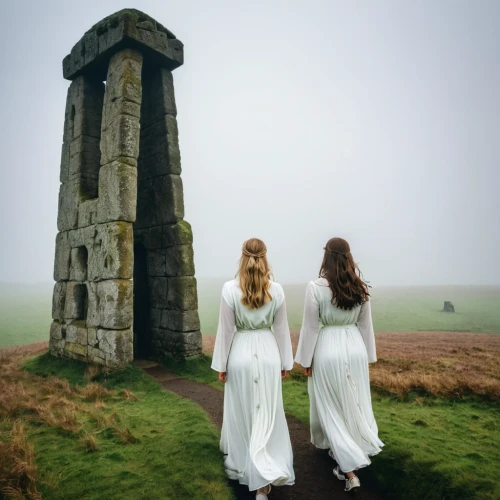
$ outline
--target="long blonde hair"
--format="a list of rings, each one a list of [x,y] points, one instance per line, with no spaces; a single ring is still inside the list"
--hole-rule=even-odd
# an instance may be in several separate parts
[[[241,300],[242,304],[252,309],[257,309],[261,307],[272,299],[269,289],[271,282],[271,270],[266,256],[267,250],[266,246],[263,241],[257,238],[252,238],[243,242],[242,255],[239,262],[239,269],[238,274],[240,287],[242,291],[242,295]]]

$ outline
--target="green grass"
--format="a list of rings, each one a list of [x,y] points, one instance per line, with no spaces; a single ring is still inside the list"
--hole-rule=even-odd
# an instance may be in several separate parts
[[[496,405],[470,401],[458,402],[436,399],[402,401],[373,394],[373,406],[379,429],[379,435],[385,444],[382,453],[372,458],[372,466],[360,472],[362,479],[374,480],[399,498],[407,500],[449,500],[500,499],[500,484],[498,480],[498,464],[500,460],[500,408]],[[284,381],[283,390],[285,411],[309,425],[309,403],[306,381],[291,378]]]
[[[44,498],[57,499],[176,499],[180,498],[224,500],[232,498],[223,469],[216,430],[203,410],[196,404],[171,393],[163,391],[158,383],[138,369],[132,366],[126,370],[101,380],[108,389],[130,389],[140,401],[114,400],[105,404],[118,415],[120,427],[128,427],[138,442],[125,445],[109,430],[95,431],[91,419],[83,420],[84,428],[97,437],[98,450],[89,454],[75,438],[50,427],[27,424],[30,441],[34,443],[37,462],[41,477],[40,488]],[[60,377],[66,378],[73,384],[85,384],[83,365],[77,362],[54,359],[47,354],[26,362],[25,367],[30,373],[46,376],[56,374]],[[0,424],[0,430],[7,430],[7,421]]]

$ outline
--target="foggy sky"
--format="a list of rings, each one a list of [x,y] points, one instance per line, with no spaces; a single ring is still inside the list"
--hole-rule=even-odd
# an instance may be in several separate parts
[[[316,278],[325,241],[334,235],[346,238],[366,278],[374,285],[500,284],[500,201],[500,125],[499,2],[448,0],[409,1],[259,0],[142,0],[131,6],[120,1],[1,1],[0,151],[0,281],[51,281],[52,277],[59,185],[59,170],[66,93],[69,82],[62,78],[61,61],[86,30],[100,19],[126,6],[139,8],[169,28],[185,45],[185,65],[174,72],[185,195],[185,218],[193,225],[196,276],[232,277],[243,240],[254,236],[265,239],[276,280],[286,283],[301,283]]]

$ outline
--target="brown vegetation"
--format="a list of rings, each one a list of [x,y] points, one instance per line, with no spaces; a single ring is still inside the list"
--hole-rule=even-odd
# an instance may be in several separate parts
[[[115,411],[107,412],[106,400],[137,400],[136,396],[128,390],[119,391],[111,391],[91,379],[100,374],[99,370],[88,368],[85,379],[89,382],[82,386],[71,386],[66,380],[51,376],[46,378],[36,376],[20,369],[23,360],[34,355],[43,353],[47,348],[47,342],[0,350],[0,418],[3,422],[2,428],[8,430],[0,435],[0,498],[25,499],[37,500],[41,497],[36,487],[37,471],[33,447],[28,441],[30,423],[43,424],[77,439],[88,452],[95,451],[99,445],[95,435],[106,429],[111,429],[115,436],[124,444],[137,441],[128,428],[119,427],[119,417]]]
[[[500,402],[500,335],[453,332],[412,332],[410,333],[385,333],[377,334],[377,344],[378,362],[370,365],[371,385],[373,389],[405,398],[410,392],[426,394],[447,398],[461,398],[465,396],[475,396]],[[203,337],[203,348],[205,352],[213,352],[215,337]],[[298,332],[292,332],[293,349],[295,353],[298,341]],[[301,372],[300,366],[296,365],[295,370]]]

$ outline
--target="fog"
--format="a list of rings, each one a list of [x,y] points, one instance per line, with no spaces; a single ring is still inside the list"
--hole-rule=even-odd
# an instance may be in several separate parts
[[[60,160],[67,81],[62,78],[61,61],[87,29],[102,18],[124,7],[137,7],[167,26],[185,45],[185,65],[174,72],[185,192],[185,218],[193,225],[197,277],[232,277],[243,240],[255,236],[265,240],[276,280],[286,283],[301,283],[316,278],[325,242],[332,236],[346,237],[366,279],[375,285],[500,284],[500,200],[500,125],[499,2],[447,0],[401,1],[265,0],[145,0],[130,6],[118,1],[18,0],[14,2],[2,1],[0,104],[0,140],[2,165],[0,171],[0,281],[22,282],[51,281],[57,217]]]

